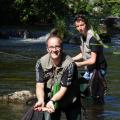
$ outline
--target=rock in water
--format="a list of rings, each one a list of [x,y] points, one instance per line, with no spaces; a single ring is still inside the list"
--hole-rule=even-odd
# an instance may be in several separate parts
[[[27,90],[23,90],[21,91],[17,91],[6,95],[0,96],[0,101],[14,103],[27,103],[25,102],[29,100],[30,99],[31,99],[35,97],[35,94],[32,92]]]

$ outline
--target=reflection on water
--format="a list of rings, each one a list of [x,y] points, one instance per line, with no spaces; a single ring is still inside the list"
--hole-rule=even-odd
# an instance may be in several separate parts
[[[0,40],[0,95],[5,94],[16,91],[17,90],[24,90],[22,89],[31,90],[31,88],[34,92],[35,88],[35,66],[36,60],[46,52],[45,48],[46,50],[45,44],[34,41],[30,42],[25,42],[18,40],[19,41],[14,40],[10,41],[11,40]],[[86,111],[86,119],[89,120],[120,120],[120,86],[119,88],[120,81],[120,77],[119,73],[120,69],[119,67],[120,65],[119,61],[120,57],[120,55],[116,55],[112,54],[107,51],[106,53],[106,57],[108,62],[108,73],[107,77],[108,83],[108,92],[106,96],[105,97],[105,105],[92,105],[89,100],[89,102],[87,101],[85,105]],[[20,119],[25,111],[28,107],[29,106],[16,104],[0,103],[0,120],[20,120]],[[79,46],[77,45],[71,45],[65,44],[64,47],[66,52],[70,54],[72,56],[78,53],[79,51]],[[120,45],[117,43],[120,43],[120,36],[114,36],[112,42],[112,46],[117,48],[119,50]]]

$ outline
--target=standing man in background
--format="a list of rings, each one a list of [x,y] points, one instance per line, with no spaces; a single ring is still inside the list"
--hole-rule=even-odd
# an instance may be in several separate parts
[[[103,53],[103,46],[99,37],[98,34],[97,34],[91,29],[87,19],[86,19],[85,15],[79,14],[75,16],[74,23],[77,31],[81,34],[80,39],[81,45],[80,43],[80,48],[81,52],[73,58],[73,59],[78,67],[85,67],[85,72],[83,76],[83,77],[85,80],[98,79],[104,79],[104,80],[99,81],[95,83],[96,85],[92,90],[92,91],[94,94],[94,95],[91,93],[95,101],[102,99],[103,102],[103,99],[104,93],[104,89],[106,86],[106,81],[105,81],[104,77],[106,73],[107,68],[107,64]],[[99,76],[100,74],[101,78],[95,78],[95,76]],[[100,86],[99,82],[102,82],[103,86]],[[98,74],[94,74],[92,73],[97,73],[93,70],[96,70]],[[101,89],[103,90],[102,91],[99,90]],[[99,93],[97,93],[95,92],[99,92]],[[103,93],[100,93],[101,92],[103,92]],[[104,87],[103,89],[102,88],[103,87]],[[94,92],[93,90],[94,88]],[[103,95],[100,95],[101,94]]]

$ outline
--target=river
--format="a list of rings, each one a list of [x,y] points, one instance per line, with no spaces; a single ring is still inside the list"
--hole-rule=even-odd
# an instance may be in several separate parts
[[[46,54],[46,49],[45,44],[39,41],[31,39],[24,40],[18,39],[1,40],[3,39],[0,40],[0,95],[7,94],[15,91],[22,90],[31,90],[35,91],[35,64],[37,59],[41,57],[45,52]],[[120,51],[120,35],[117,34],[112,36],[112,44],[111,42],[112,50],[111,48],[105,49],[105,54],[108,64],[108,71],[107,78],[108,88],[107,93],[105,97],[105,104],[103,105],[94,105],[90,103],[89,103],[85,106],[87,107],[86,118],[88,120],[120,120],[120,86],[119,88],[120,82],[120,64],[119,59],[120,61],[120,55],[118,51]],[[20,120],[23,114],[23,113],[30,107],[23,104],[17,104],[7,103],[3,101],[4,102],[0,102],[0,120]],[[66,52],[72,56],[78,53],[79,51],[79,46],[77,45],[68,44],[64,44],[65,53]],[[114,55],[113,51],[115,51]]]

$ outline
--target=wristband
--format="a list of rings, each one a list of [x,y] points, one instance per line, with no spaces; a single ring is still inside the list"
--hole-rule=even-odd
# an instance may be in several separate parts
[[[50,101],[54,103],[52,104],[55,104],[55,101],[51,99]]]

